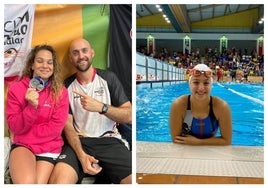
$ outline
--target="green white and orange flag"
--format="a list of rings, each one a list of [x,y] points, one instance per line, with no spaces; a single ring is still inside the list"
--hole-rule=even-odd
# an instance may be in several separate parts
[[[63,67],[64,77],[72,73],[72,68],[68,63],[66,58],[67,58],[68,47],[71,41],[76,38],[83,37],[89,40],[95,51],[94,66],[105,69],[107,68],[108,41],[109,39],[109,5],[61,5],[57,4],[17,5],[11,4],[13,5],[5,5],[5,11],[4,15],[5,19],[5,36],[13,33],[9,32],[14,30],[13,34],[14,34],[24,28],[18,28],[16,21],[21,19],[28,9],[27,15],[31,18],[33,22],[28,24],[27,30],[30,37],[26,38],[24,36],[25,49],[21,51],[24,58],[31,47],[42,44],[48,44],[53,46],[58,54],[59,62],[66,63]],[[12,76],[19,75],[24,64],[24,60],[22,57],[19,64],[22,66],[18,66],[19,63],[13,66],[8,66],[11,64],[5,62],[5,78]],[[5,51],[11,47],[6,45],[7,37],[5,37]],[[11,29],[6,27],[14,27]],[[7,23],[13,23],[13,25]]]
[[[76,71],[68,60],[68,48],[71,41],[82,37],[90,41],[91,45],[95,49],[95,54],[92,66],[103,69],[109,69],[116,73],[123,85],[130,100],[131,100],[131,88],[132,58],[131,54],[132,40],[131,36],[132,24],[131,14],[132,10],[131,5],[121,5],[73,4],[44,4],[28,5],[4,4],[4,18],[5,22],[4,26],[5,52],[5,81],[12,81],[20,76],[25,63],[25,58],[31,47],[42,44],[47,44],[53,46],[57,53],[59,61],[62,65],[62,72],[64,79]],[[14,64],[8,55],[12,55],[11,49],[16,47],[9,44],[11,40],[23,42],[16,44],[17,54],[12,56],[17,59]]]

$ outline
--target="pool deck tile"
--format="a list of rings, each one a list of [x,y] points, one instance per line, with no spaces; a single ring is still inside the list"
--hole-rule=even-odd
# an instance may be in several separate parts
[[[260,146],[196,146],[180,145],[171,143],[155,142],[143,142],[137,141],[136,146],[137,183],[158,183],[168,183],[175,184],[179,183],[183,184],[192,183],[208,183],[215,184],[219,183],[224,184],[263,184],[264,180],[264,148]]]

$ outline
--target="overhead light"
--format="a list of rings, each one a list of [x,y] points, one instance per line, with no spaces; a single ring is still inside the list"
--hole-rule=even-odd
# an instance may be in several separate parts
[[[259,24],[263,24],[264,22],[264,17],[262,17],[258,22]]]
[[[160,5],[156,5],[156,8],[158,8],[158,11],[163,12],[163,16],[168,24],[169,22],[170,24],[170,21],[166,14],[165,15],[165,11],[164,13],[163,10]]]

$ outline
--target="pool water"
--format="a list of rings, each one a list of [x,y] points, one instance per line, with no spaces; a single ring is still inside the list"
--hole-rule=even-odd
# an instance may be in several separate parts
[[[264,146],[264,84],[252,84],[230,83],[213,83],[211,95],[217,96],[228,102],[231,109],[233,126],[233,134],[232,145],[247,146]],[[170,142],[171,142],[171,138],[169,130],[169,111],[172,102],[179,96],[190,93],[188,83],[184,82],[162,87],[148,88],[141,84],[137,85],[136,110],[136,137],[138,141]]]

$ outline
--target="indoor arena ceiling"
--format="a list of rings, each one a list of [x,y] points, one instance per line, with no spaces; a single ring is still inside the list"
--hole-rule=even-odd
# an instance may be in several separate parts
[[[264,34],[264,23],[260,24],[258,22],[264,15],[264,4],[179,4],[161,4],[160,7],[163,11],[161,13],[154,4],[136,4],[136,28],[137,32],[166,32],[189,33],[217,33],[221,32],[230,33]],[[162,14],[166,14],[170,21],[170,23],[166,22]]]

